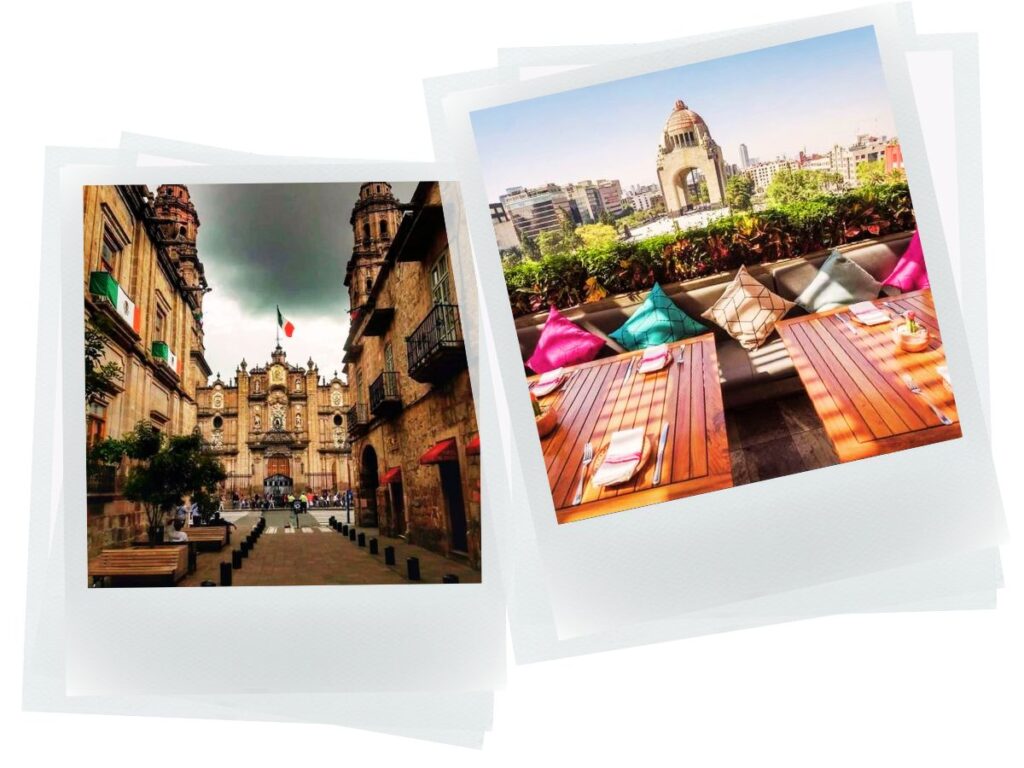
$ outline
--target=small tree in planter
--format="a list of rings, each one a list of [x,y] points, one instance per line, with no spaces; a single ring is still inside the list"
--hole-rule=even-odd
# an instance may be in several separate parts
[[[149,543],[154,544],[162,542],[165,516],[188,495],[201,500],[209,498],[226,476],[224,469],[215,457],[204,451],[204,442],[198,430],[189,435],[166,437],[147,423],[140,422],[129,440],[124,441],[127,456],[136,461],[128,472],[124,487],[124,497],[142,504],[146,512]]]

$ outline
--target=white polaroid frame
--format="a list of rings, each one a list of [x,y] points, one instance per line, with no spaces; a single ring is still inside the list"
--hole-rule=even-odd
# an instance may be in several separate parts
[[[1003,537],[1004,527],[982,414],[921,140],[901,37],[898,10],[887,5],[766,28],[521,83],[448,96],[444,101],[452,150],[459,166],[486,307],[495,317],[490,329],[500,355],[498,372],[509,401],[510,428],[528,478],[542,471],[537,437],[532,429],[517,347],[479,171],[469,114],[479,109],[870,24],[877,35],[929,263],[961,415],[965,436],[947,443],[642,509],[643,526],[635,525],[636,510],[564,526],[556,525],[546,483],[526,483],[526,497],[561,639],[864,574],[996,545]],[[864,511],[844,498],[865,487],[885,487],[890,494],[884,506],[906,512],[894,520],[879,509]],[[901,480],[935,464],[946,469],[939,483]],[[842,497],[823,510],[802,499],[825,495]],[[889,544],[876,547],[872,540],[884,530]],[[759,541],[743,534],[754,527],[762,530]],[[757,506],[772,513],[743,511],[753,506]],[[722,562],[737,564],[723,572]]]
[[[54,507],[62,480],[60,406],[60,359],[40,354],[37,367],[37,396],[33,466],[33,505],[30,528],[23,695],[24,709],[37,711],[328,723],[479,749],[493,721],[493,691],[421,693],[233,694],[174,696],[146,695],[67,696],[64,669],[64,543],[61,511]],[[130,150],[50,149],[47,153],[43,207],[44,228],[40,268],[43,286],[59,284],[59,168],[66,165],[134,165],[137,152]],[[40,347],[57,349],[60,341],[57,314],[41,310],[39,321]],[[190,162],[209,162],[206,153],[227,155],[233,163],[252,156],[199,146]],[[160,140],[161,149],[193,146]],[[42,436],[55,435],[53,441]]]
[[[80,349],[74,341],[62,345],[65,390],[63,396],[66,641],[66,675],[68,695],[145,694],[220,694],[236,692],[336,692],[340,691],[467,692],[490,691],[504,683],[504,605],[488,501],[482,499],[482,583],[453,585],[360,585],[209,590],[99,590],[87,588],[85,536],[84,419],[81,407],[82,373],[75,361]],[[61,172],[62,340],[80,340],[82,333],[80,258],[82,253],[81,188],[87,184],[146,183],[167,179],[168,168],[67,167]],[[450,179],[452,168],[436,164],[400,163],[365,163],[305,166],[184,166],[172,170],[178,183],[357,182],[371,177],[397,180]],[[232,663],[202,658],[169,676],[153,659],[153,647],[232,647]],[[459,285],[467,324],[474,324],[476,296]],[[335,658],[342,647],[352,663],[325,665],[316,659]],[[467,355],[473,360],[475,336],[467,335]],[[289,664],[266,664],[266,658],[293,658]],[[294,659],[296,638],[301,638],[304,654]],[[450,196],[450,185],[442,183],[443,194]],[[446,199],[446,225],[452,226]]]

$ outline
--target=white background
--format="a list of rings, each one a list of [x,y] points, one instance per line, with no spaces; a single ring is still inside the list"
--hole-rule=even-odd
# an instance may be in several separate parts
[[[1019,766],[1023,764],[1024,636],[1019,543],[1004,549],[1007,583],[998,610],[988,612],[838,617],[510,669],[508,689],[498,695],[494,727],[482,753],[330,727],[20,713],[27,494],[9,478],[27,477],[32,413],[25,400],[34,370],[43,149],[47,145],[115,145],[122,129],[257,152],[416,160],[431,159],[420,78],[493,65],[495,47],[644,41],[794,18],[858,5],[830,0],[755,2],[599,4],[520,0],[509,3],[339,3],[333,12],[307,2],[233,4],[181,0],[159,3],[20,3],[0,20],[3,103],[4,182],[0,187],[7,303],[3,386],[5,507],[0,573],[6,625],[0,657],[2,750],[19,764],[119,765],[294,765],[363,761],[420,765],[677,764],[725,766]],[[981,32],[987,235],[991,312],[994,445],[1012,532],[1018,530],[1020,445],[1019,274],[1023,257],[1019,236],[1019,24],[993,0],[954,4],[934,0],[915,4],[919,32]]]

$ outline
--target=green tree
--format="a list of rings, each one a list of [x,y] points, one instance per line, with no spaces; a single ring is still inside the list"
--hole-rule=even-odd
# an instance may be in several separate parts
[[[582,241],[576,232],[576,228],[572,221],[566,218],[562,220],[560,227],[556,230],[551,230],[541,233],[538,238],[538,245],[542,257],[566,255],[571,253],[582,245]]]
[[[774,177],[766,190],[766,197],[769,204],[774,207],[813,199],[828,191],[837,189],[842,181],[841,175],[829,171],[819,170],[782,169]]]
[[[752,206],[752,199],[755,188],[753,180],[745,174],[740,174],[730,177],[726,183],[726,203],[731,209],[739,211],[744,210],[750,210]]]
[[[618,232],[615,226],[597,223],[597,224],[582,225],[576,229],[576,234],[580,241],[582,247],[587,249],[604,247],[612,245],[618,242]]]
[[[603,210],[598,219],[599,223],[614,226],[615,219],[607,210]]]
[[[85,364],[85,386],[86,402],[90,401],[93,397],[103,392],[110,392],[113,387],[123,379],[123,371],[120,365],[114,361],[105,362],[104,357],[108,335],[107,321],[100,317],[85,324],[84,346]]]
[[[536,240],[526,232],[521,235],[521,248],[523,253],[527,258],[535,260],[541,258],[541,250]]]
[[[883,159],[872,161],[866,161],[859,163],[856,168],[856,175],[859,184],[865,186],[877,185],[885,182],[886,178],[885,167],[885,163]]]
[[[133,432],[123,438],[103,440],[91,452],[93,460],[102,458],[106,463],[117,463],[123,456],[134,460],[125,480],[123,491],[127,499],[141,503],[146,513],[152,543],[162,528],[167,514],[187,496],[199,503],[201,512],[208,513],[214,506],[217,487],[226,477],[225,469],[216,458],[208,452],[199,430],[183,436],[164,436],[148,422],[139,422]]]
[[[710,198],[707,181],[706,179],[702,178],[698,181],[697,190],[697,199],[700,204],[705,204],[710,202]]]

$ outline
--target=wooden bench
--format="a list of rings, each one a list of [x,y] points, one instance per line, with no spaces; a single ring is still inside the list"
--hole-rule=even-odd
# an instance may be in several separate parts
[[[173,585],[187,574],[188,566],[188,547],[168,545],[162,546],[128,548],[103,550],[101,554],[89,563],[88,573],[94,584],[99,584],[108,579],[111,586],[128,585]]]
[[[200,549],[220,549],[229,542],[228,526],[216,525],[211,526],[195,526],[184,529],[189,541],[202,545]]]

